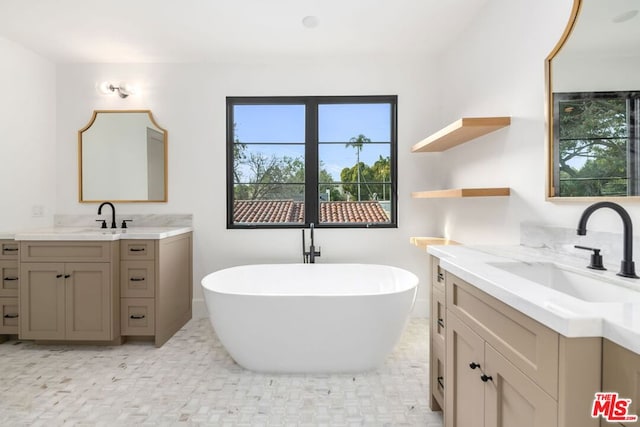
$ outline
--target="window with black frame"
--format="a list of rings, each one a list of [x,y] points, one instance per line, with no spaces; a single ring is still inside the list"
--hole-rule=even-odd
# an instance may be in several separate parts
[[[397,96],[351,96],[347,97],[227,97],[227,228],[270,228],[303,227],[311,223],[321,227],[396,227],[397,185],[396,173],[397,137],[396,122]]]
[[[602,197],[635,196],[639,195],[640,163],[639,159],[640,134],[639,129],[640,119],[640,92],[627,92],[616,92],[554,93],[554,184],[557,196],[566,197]]]

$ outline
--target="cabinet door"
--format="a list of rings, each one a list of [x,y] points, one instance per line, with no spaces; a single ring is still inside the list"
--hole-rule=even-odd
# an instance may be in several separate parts
[[[22,263],[20,272],[21,282],[19,293],[20,309],[20,339],[40,339],[44,340],[65,339],[65,292],[64,263]]]
[[[446,374],[445,395],[445,427],[484,427],[484,384],[481,379],[484,369],[484,341],[474,332],[447,309],[447,325],[446,329],[447,339],[445,370]]]
[[[608,340],[604,340],[603,347],[603,377],[602,392],[617,392],[620,398],[631,399],[631,404],[628,410],[628,415],[638,415],[640,418],[640,355],[634,353]],[[640,426],[640,420],[635,422],[624,421],[620,423],[625,426]],[[601,425],[613,425],[602,420]]]
[[[485,427],[557,427],[557,402],[493,348],[489,344],[485,344],[485,375],[492,377],[485,382]]]
[[[112,339],[112,291],[110,276],[110,263],[67,263],[65,267],[66,299],[66,340],[108,340]]]

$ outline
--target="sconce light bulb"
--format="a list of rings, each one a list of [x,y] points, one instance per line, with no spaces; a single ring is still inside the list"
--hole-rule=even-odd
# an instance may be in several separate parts
[[[114,91],[113,85],[109,82],[105,81],[100,83],[96,86],[98,92],[104,95],[112,94]]]
[[[135,93],[135,88],[131,85],[124,82],[121,82],[119,86],[118,90],[120,97],[124,98]]]
[[[122,82],[117,86],[110,82],[106,81],[96,85],[96,88],[99,93],[106,95],[117,93],[121,98],[126,98],[130,95],[135,94],[138,92],[136,87],[132,85]]]

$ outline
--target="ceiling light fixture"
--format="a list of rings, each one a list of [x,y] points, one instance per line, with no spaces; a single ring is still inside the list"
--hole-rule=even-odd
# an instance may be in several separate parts
[[[309,15],[311,16],[306,16],[302,19],[302,23],[305,28],[309,28],[310,29],[318,27],[319,21],[317,16]]]
[[[108,82],[101,82],[98,87],[98,91],[103,94],[109,94],[116,93],[122,98],[126,98],[130,95],[134,94],[135,92],[134,88],[126,83],[122,82],[117,86],[112,83]]]

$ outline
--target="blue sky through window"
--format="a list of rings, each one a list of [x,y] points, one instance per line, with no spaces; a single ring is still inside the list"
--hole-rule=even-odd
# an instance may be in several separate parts
[[[387,103],[365,104],[322,104],[318,105],[319,125],[319,158],[324,167],[332,176],[335,181],[340,181],[340,171],[345,167],[352,167],[356,162],[356,149],[343,145],[353,137],[363,134],[373,142],[382,142],[387,144],[365,144],[360,153],[360,161],[372,166],[380,156],[389,157],[390,151],[391,131],[390,127],[391,105]],[[271,105],[234,105],[235,137],[242,143],[278,143],[278,145],[264,145],[251,147],[269,156],[273,155],[295,157],[300,156],[301,148],[298,144],[304,143],[305,129],[305,105]]]

